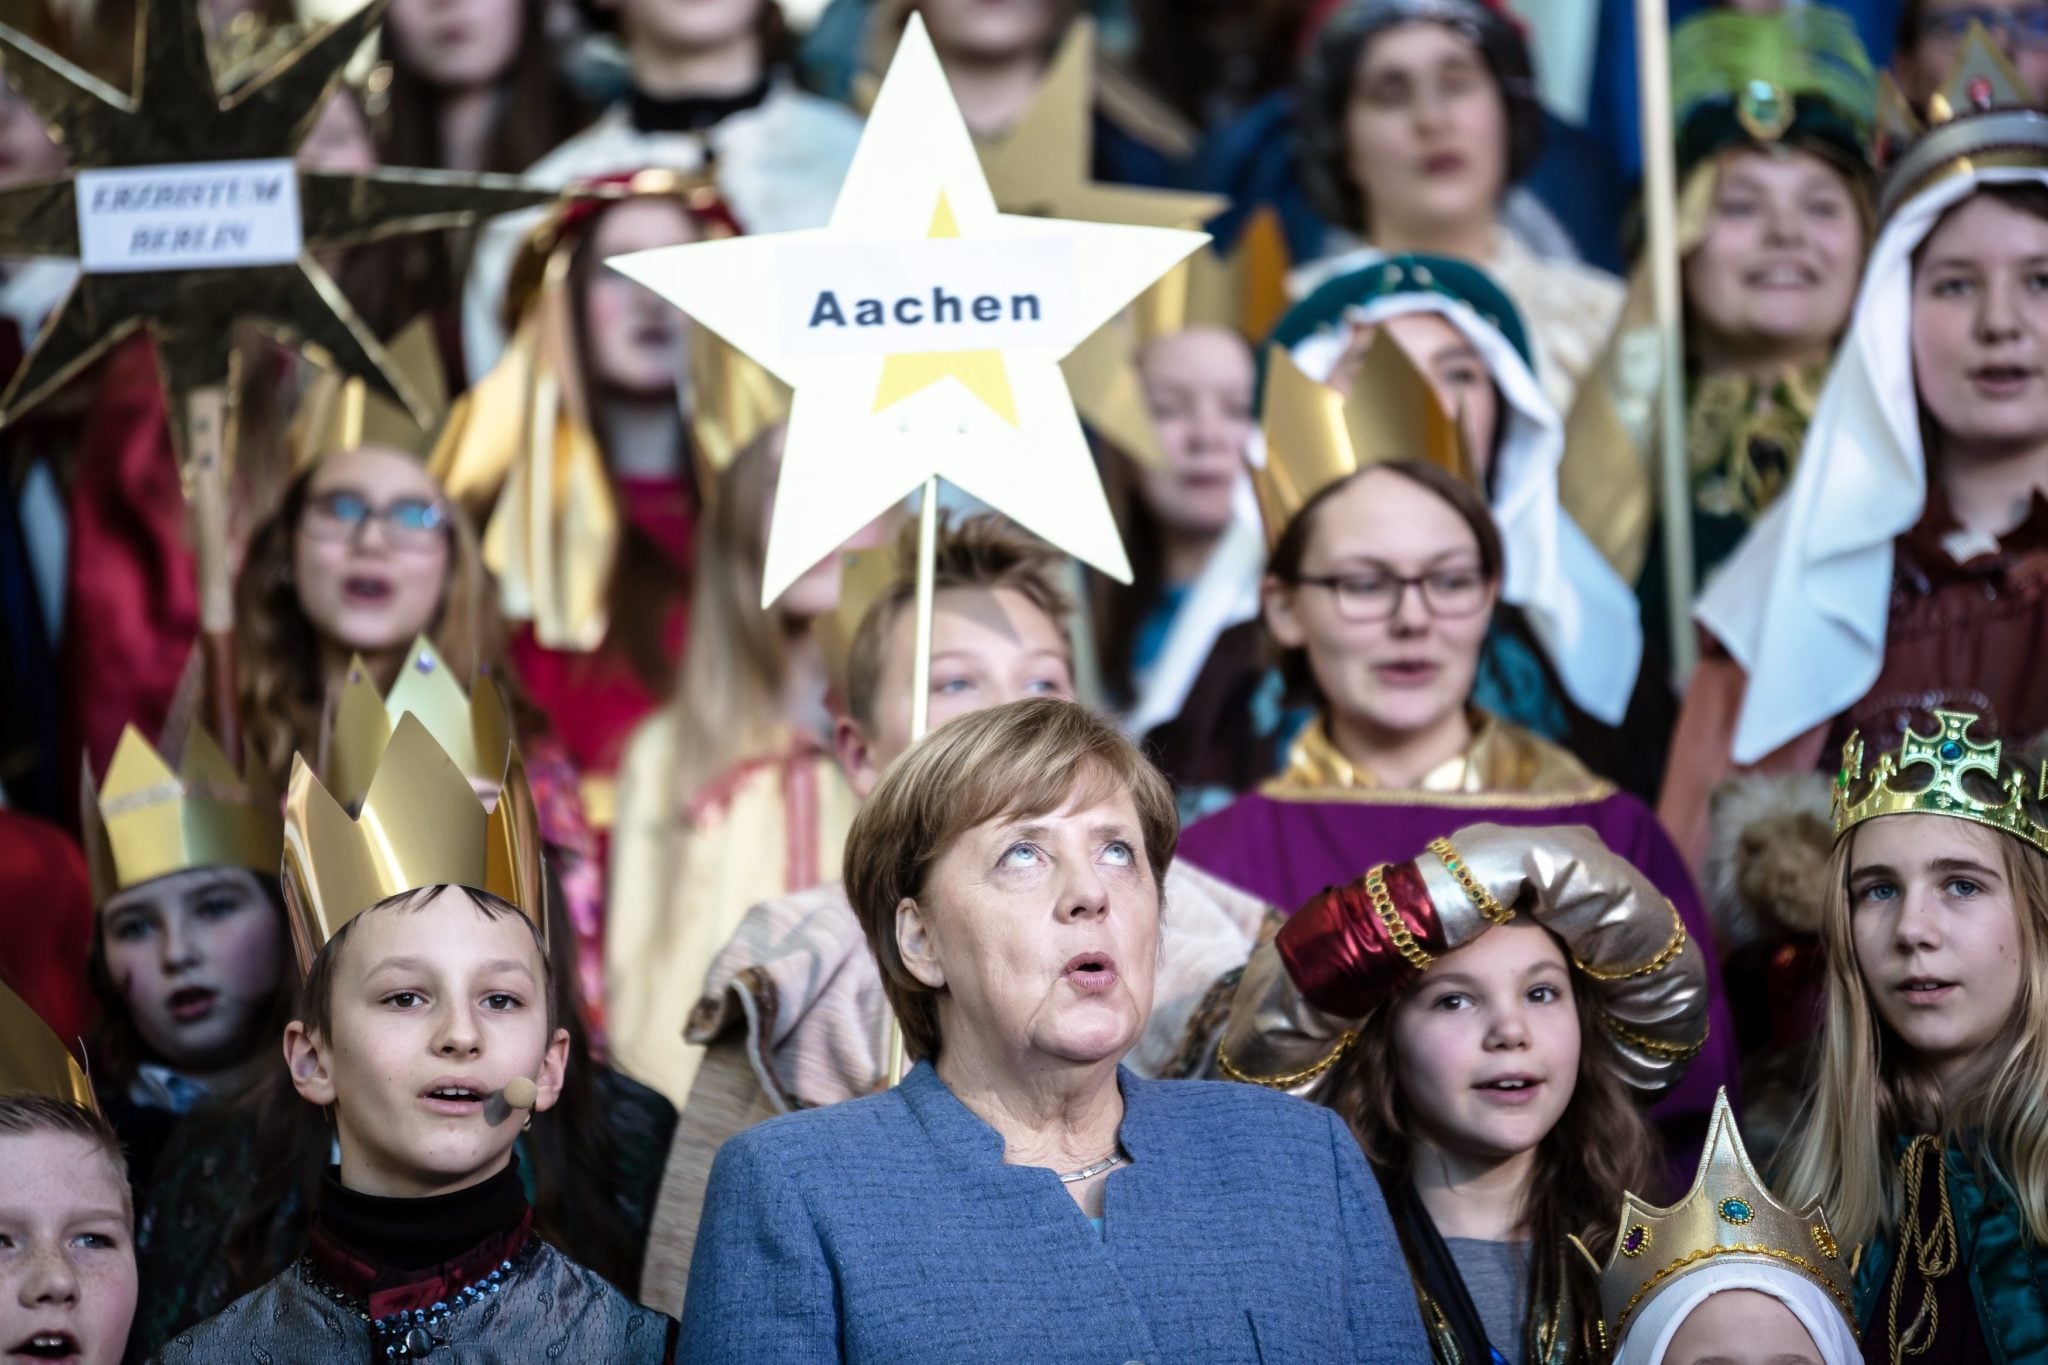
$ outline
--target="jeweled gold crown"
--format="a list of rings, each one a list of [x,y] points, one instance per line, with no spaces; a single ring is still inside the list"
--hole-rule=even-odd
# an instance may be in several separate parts
[[[1349,393],[1342,393],[1305,375],[1285,348],[1270,346],[1262,409],[1266,461],[1252,469],[1253,485],[1270,545],[1275,544],[1295,515],[1321,489],[1371,464],[1406,458],[1428,461],[1477,486],[1480,480],[1460,425],[1442,406],[1432,386],[1389,332],[1382,328],[1370,343]]]
[[[213,737],[195,726],[188,733],[176,768],[131,725],[125,727],[103,780],[96,786],[88,766],[81,785],[81,820],[95,903],[152,879],[194,868],[230,866],[274,876],[278,868],[283,833],[275,791],[253,758],[238,776]]]
[[[425,460],[448,407],[446,379],[429,322],[423,317],[401,331],[387,348],[394,364],[407,375],[433,417],[425,426],[401,405],[371,390],[364,380],[327,369],[319,369],[304,388],[286,437],[294,468],[300,470],[331,453],[371,445],[392,448]]]
[[[402,715],[415,715],[442,750],[471,782],[499,783],[507,768],[516,735],[502,690],[488,677],[478,677],[468,692],[428,640],[416,638],[388,694],[380,694],[360,656],[353,659],[337,703],[323,769],[328,789],[345,809],[353,809],[366,795]]]
[[[1607,1266],[1597,1264],[1606,1341],[1618,1344],[1635,1313],[1690,1270],[1733,1260],[1765,1264],[1801,1274],[1826,1291],[1855,1332],[1851,1290],[1853,1271],[1818,1201],[1802,1211],[1789,1210],[1772,1196],[1750,1162],[1723,1088],[1718,1092],[1706,1146],[1693,1184],[1685,1199],[1665,1209],[1650,1205],[1628,1192]],[[1593,1260],[1575,1237],[1572,1244]]]
[[[1950,176],[1998,166],[2048,167],[2048,115],[2033,107],[2035,96],[1980,22],[1971,24],[1956,64],[1944,86],[1929,99],[1924,124],[1902,100],[1885,93],[1879,100],[1879,150],[1888,154],[1890,165],[1878,202],[1880,223],[1924,189]]]
[[[1860,798],[1853,795],[1864,778],[1864,745],[1860,731],[1847,740],[1833,796],[1834,833],[1837,839],[1859,823],[1882,815],[1924,813],[1971,820],[2013,835],[2048,853],[2048,833],[2026,810],[2026,799],[2048,800],[2048,763],[2044,763],[2030,793],[2025,775],[2015,770],[2001,778],[2002,743],[1970,741],[1969,732],[1980,719],[1976,714],[1936,710],[1939,729],[1931,736],[1908,729],[1898,751],[1882,755],[1874,764]],[[1989,803],[1971,794],[1963,780],[1971,773],[1982,774],[2006,799]],[[1896,780],[1915,767],[1931,769],[1928,780],[1907,787]]]
[[[40,1017],[4,984],[0,984],[0,1097],[34,1095],[60,1099],[98,1113],[97,1101],[84,1070]]]
[[[282,882],[302,971],[348,920],[390,898],[436,885],[459,885],[489,892],[519,909],[546,932],[544,876],[537,815],[523,764],[513,748],[494,808],[487,812],[464,773],[436,743],[415,713],[400,716],[359,812],[352,818],[317,779],[301,755],[295,755],[285,808]]]

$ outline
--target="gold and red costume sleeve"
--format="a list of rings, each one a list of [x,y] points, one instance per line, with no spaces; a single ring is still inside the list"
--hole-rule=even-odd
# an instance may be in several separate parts
[[[1681,919],[1654,884],[1582,826],[1533,829],[1476,824],[1440,841],[1415,860],[1373,868],[1352,884],[1327,890],[1311,900],[1247,963],[1222,1040],[1217,1067],[1225,1076],[1312,1095],[1355,1040],[1355,1021],[1376,1005],[1402,995],[1440,957],[1521,913],[1564,942],[1579,989],[1590,990],[1625,1081],[1648,1098],[1674,1085],[1706,1039],[1707,988],[1703,948],[1688,941]]]

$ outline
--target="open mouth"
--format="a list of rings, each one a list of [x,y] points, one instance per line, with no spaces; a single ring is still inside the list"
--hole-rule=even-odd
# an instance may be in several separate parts
[[[1375,665],[1374,672],[1385,684],[1396,687],[1419,687],[1434,681],[1442,669],[1439,664],[1427,660],[1412,659],[1391,661]]]
[[[37,1332],[8,1351],[10,1358],[58,1361],[76,1359],[81,1355],[81,1348],[76,1338],[69,1333],[58,1331]]]
[[[1751,273],[1744,278],[1751,288],[1768,289],[1810,289],[1819,283],[1818,273],[1810,267],[1793,264],[1777,264]]]
[[[1441,176],[1455,174],[1465,167],[1465,158],[1457,153],[1446,152],[1432,155],[1425,158],[1421,166],[1426,176]]]
[[[376,577],[359,575],[346,578],[342,584],[344,596],[354,605],[380,605],[389,600],[395,592],[394,585],[388,580]]]
[[[1947,999],[1955,989],[1955,983],[1933,978],[1910,978],[1901,982],[1898,988],[1900,993],[1909,1004],[1925,1005],[1938,1003]]]
[[[167,999],[167,1008],[174,1018],[182,1022],[193,1022],[206,1017],[212,1012],[219,998],[219,992],[211,987],[187,986],[173,992]]]
[[[1524,1075],[1506,1075],[1480,1082],[1473,1087],[1490,1103],[1511,1106],[1526,1104],[1535,1099],[1544,1083],[1540,1078]]]
[[[421,1092],[420,1099],[431,1111],[448,1116],[466,1117],[480,1112],[491,1089],[475,1079],[463,1077],[447,1078],[438,1078],[435,1083]]]
[[[1115,961],[1105,953],[1092,952],[1076,955],[1062,969],[1062,977],[1077,989],[1089,993],[1105,992],[1113,987],[1118,979]]]
[[[2025,387],[2035,377],[2036,371],[2033,367],[2011,364],[1993,364],[1973,368],[1968,371],[1969,378],[1980,393],[1995,395],[2013,392]]]

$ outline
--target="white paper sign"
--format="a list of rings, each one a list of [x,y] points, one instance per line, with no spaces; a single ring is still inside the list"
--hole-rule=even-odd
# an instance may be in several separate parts
[[[798,356],[1009,350],[1069,345],[1074,332],[1075,284],[1071,241],[1061,237],[1031,237],[1011,239],[935,239],[889,242],[815,240],[779,246],[776,253],[778,327],[786,354]]]
[[[75,175],[81,268],[88,273],[126,273],[285,264],[297,259],[303,242],[296,165],[289,158],[83,170]]]

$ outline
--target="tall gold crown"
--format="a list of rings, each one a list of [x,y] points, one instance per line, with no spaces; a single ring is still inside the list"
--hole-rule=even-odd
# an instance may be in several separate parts
[[[1429,382],[1390,333],[1381,328],[1364,355],[1355,382],[1346,394],[1306,376],[1284,347],[1270,346],[1262,406],[1266,461],[1252,470],[1253,485],[1270,546],[1276,543],[1295,514],[1323,488],[1371,464],[1406,458],[1426,460],[1477,486],[1480,479],[1459,423],[1446,412]]]
[[[131,725],[124,728],[102,782],[95,784],[88,764],[81,786],[81,821],[95,902],[158,877],[194,868],[230,866],[273,876],[277,874],[283,833],[275,792],[253,755],[239,776],[213,737],[196,726],[188,731],[175,767]]]
[[[295,755],[285,808],[282,882],[302,971],[345,924],[362,912],[405,892],[440,885],[459,885],[489,892],[519,909],[546,933],[544,872],[537,815],[522,759],[513,748],[495,806],[487,813],[463,772],[436,742],[415,713],[401,714],[358,814],[352,818],[318,780],[301,755]]]
[[[0,983],[0,1097],[35,1095],[66,1101],[98,1113],[97,1101],[85,1071],[41,1018],[4,983]]]
[[[1990,167],[2048,167],[2048,115],[2032,107],[2036,96],[1980,23],[1972,23],[1948,80],[1928,101],[1924,123],[1902,100],[1880,95],[1879,147],[1896,151],[1880,195],[1878,215],[1881,222],[1924,189],[1948,177]]]
[[[412,380],[433,419],[424,426],[403,406],[372,390],[362,379],[319,368],[302,393],[286,437],[294,469],[302,469],[330,453],[372,444],[392,448],[425,460],[449,405],[446,378],[428,319],[424,315],[402,330],[387,347],[394,364]]]
[[[2048,801],[2048,763],[2044,763],[2029,793],[2025,774],[2015,771],[2001,779],[2001,742],[1973,742],[1968,735],[1980,718],[1975,714],[1936,710],[1938,730],[1930,736],[1908,729],[1898,750],[1879,757],[1859,798],[1853,795],[1864,778],[1864,742],[1859,731],[1844,744],[1842,767],[1837,777],[1833,798],[1834,831],[1837,839],[1860,822],[1885,815],[1916,813],[1936,814],[1975,821],[2016,837],[2048,853],[2048,832],[2026,810],[2027,797]],[[1996,803],[1980,800],[1966,788],[1964,778],[1972,773],[1981,774],[2006,797]],[[1908,788],[1894,782],[1907,770],[1919,767],[1932,770],[1927,782]]]
[[[1826,1291],[1855,1333],[1856,1327],[1851,1296],[1853,1272],[1818,1201],[1798,1212],[1779,1203],[1758,1176],[1748,1156],[1723,1087],[1718,1093],[1706,1144],[1693,1185],[1683,1201],[1661,1209],[1626,1193],[1610,1259],[1603,1269],[1575,1236],[1571,1241],[1599,1272],[1603,1327],[1608,1342],[1619,1343],[1634,1313],[1690,1270],[1735,1260],[1774,1266],[1801,1274]]]
[[[1139,296],[1132,306],[1141,343],[1203,324],[1234,330],[1251,340],[1265,337],[1289,306],[1285,283],[1291,262],[1280,218],[1269,206],[1252,214],[1227,256],[1206,248],[1195,251]]]
[[[401,716],[412,713],[468,780],[496,783],[504,776],[515,740],[513,723],[502,690],[487,676],[476,678],[468,693],[430,642],[421,637],[416,638],[388,694],[381,694],[360,657],[353,658],[338,700],[323,769],[329,790],[344,808],[354,808],[368,791]]]

